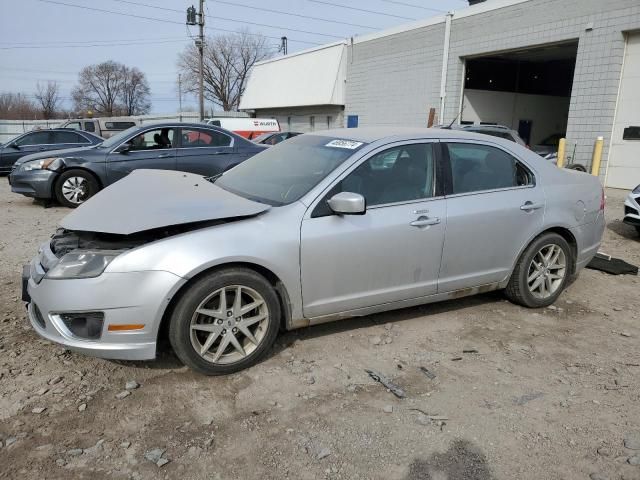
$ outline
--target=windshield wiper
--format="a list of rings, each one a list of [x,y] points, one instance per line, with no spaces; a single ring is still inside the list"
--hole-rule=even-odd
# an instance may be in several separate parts
[[[212,176],[206,177],[203,178],[211,183],[215,183],[216,180],[223,175],[223,172],[220,173]]]

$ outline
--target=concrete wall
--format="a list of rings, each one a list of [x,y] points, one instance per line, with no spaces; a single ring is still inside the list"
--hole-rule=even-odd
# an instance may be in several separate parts
[[[346,111],[346,115],[359,115],[359,126],[386,125],[427,126],[429,107],[438,107],[443,47],[444,24],[439,24],[356,44],[348,48]]]
[[[576,145],[576,162],[589,164],[595,138],[599,135],[606,137],[601,177],[605,173],[624,51],[624,31],[640,29],[640,0],[529,0],[520,3],[472,15],[453,17],[449,54],[445,110],[439,121],[450,122],[458,113],[461,101],[464,59],[471,56],[571,40],[579,40],[575,75],[567,128],[568,152]],[[349,48],[348,78],[345,115],[358,114],[361,126],[383,124],[406,125],[425,125],[429,107],[439,107],[439,91],[444,34],[444,20],[436,24],[357,43]]]
[[[318,105],[320,106],[296,107],[273,109],[260,109],[255,111],[255,116],[261,118],[274,118],[278,120],[282,131],[292,131],[304,133],[332,128],[342,128],[344,125],[343,107],[338,105]],[[312,128],[310,118],[314,116],[314,128]],[[331,117],[330,122],[328,122],[328,117]]]
[[[550,135],[566,131],[570,98],[550,96],[466,89],[464,97],[464,107],[462,120],[476,123],[483,122],[496,123],[507,126],[517,131],[520,120],[532,120],[531,145],[537,144]]]

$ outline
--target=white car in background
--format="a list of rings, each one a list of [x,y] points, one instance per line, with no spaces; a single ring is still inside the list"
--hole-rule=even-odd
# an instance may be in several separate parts
[[[632,226],[634,226],[639,235],[640,233],[640,185],[638,185],[629,195],[625,201],[624,206],[624,217],[623,222]]]

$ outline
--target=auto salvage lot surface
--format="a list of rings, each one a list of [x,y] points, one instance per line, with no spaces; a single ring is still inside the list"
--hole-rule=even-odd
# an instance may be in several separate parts
[[[300,479],[565,479],[640,479],[640,456],[640,305],[638,277],[616,277],[586,269],[552,309],[529,310],[508,303],[497,293],[329,324],[282,335],[266,360],[249,370],[227,377],[207,378],[188,371],[167,351],[156,362],[118,363],[74,354],[37,337],[28,325],[20,295],[20,270],[69,210],[59,207],[47,208],[10,192],[5,178],[0,178],[0,478],[166,478],[221,479],[285,478]],[[634,230],[620,222],[625,191],[607,191],[607,226],[603,251],[639,265],[640,245]],[[369,377],[364,369],[380,371],[406,390],[406,398],[398,399]],[[126,390],[129,381],[136,381],[140,387]]]

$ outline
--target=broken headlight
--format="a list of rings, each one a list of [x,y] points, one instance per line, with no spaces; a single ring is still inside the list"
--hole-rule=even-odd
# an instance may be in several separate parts
[[[54,171],[58,170],[63,164],[63,158],[50,157],[48,158],[26,162],[20,166],[21,171],[42,170],[46,169]]]
[[[102,274],[111,261],[119,255],[121,251],[88,251],[73,251],[64,255],[57,264],[46,273],[45,278],[52,279],[67,279],[90,278],[96,277]]]

